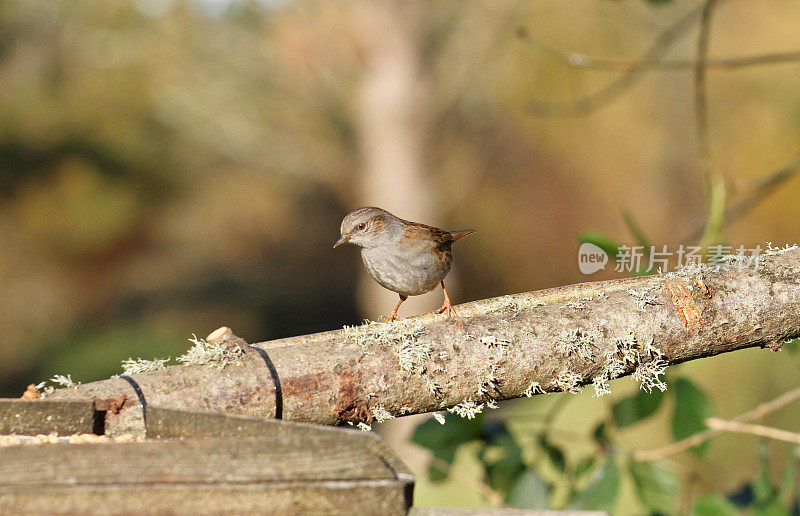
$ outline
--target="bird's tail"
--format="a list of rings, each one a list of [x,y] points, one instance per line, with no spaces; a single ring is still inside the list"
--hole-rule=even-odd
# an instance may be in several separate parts
[[[456,241],[462,238],[471,234],[475,233],[477,231],[470,229],[466,230],[452,231],[449,232],[452,237],[453,241]]]

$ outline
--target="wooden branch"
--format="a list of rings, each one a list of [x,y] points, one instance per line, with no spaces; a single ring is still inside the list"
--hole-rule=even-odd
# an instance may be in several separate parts
[[[390,417],[452,408],[467,416],[486,402],[530,395],[540,391],[577,391],[580,385],[592,383],[602,392],[611,378],[632,374],[647,388],[662,386],[659,375],[667,365],[755,346],[778,349],[783,341],[800,336],[800,248],[764,254],[758,267],[730,264],[715,270],[709,267],[686,269],[676,273],[576,285],[473,302],[456,307],[459,315],[450,319],[432,313],[392,323],[379,323],[257,344],[267,351],[280,379],[284,419],[325,424],[380,421]],[[275,415],[275,388],[262,356],[250,349],[239,361],[222,369],[206,365],[174,366],[158,371],[131,375],[151,405],[179,408],[192,408],[269,418]],[[48,398],[65,399],[92,399],[107,410],[106,431],[141,433],[141,407],[129,382],[114,378],[57,391]],[[219,349],[243,347],[244,341],[223,330],[208,337]]]
[[[721,434],[721,430],[707,429],[657,449],[649,450],[638,450],[633,453],[636,461],[656,461],[685,451]],[[800,398],[800,388],[796,388],[766,402],[760,404],[755,408],[730,420],[734,422],[746,422],[759,419],[780,409]]]
[[[739,433],[753,435],[787,442],[795,444],[800,444],[800,433],[793,432],[760,425],[730,421],[718,418],[708,418],[704,421],[709,428],[725,432]]]
[[[580,52],[571,51],[560,47],[536,36],[525,29],[518,29],[517,36],[521,39],[557,58],[570,67],[578,69],[612,72],[627,72],[632,70],[638,72],[661,71],[693,71],[697,65],[697,59],[668,59],[644,60],[632,58],[612,58],[590,55]],[[709,58],[705,60],[706,69],[731,70],[756,66],[783,64],[794,64],[800,61],[800,52],[778,52],[726,58]]]

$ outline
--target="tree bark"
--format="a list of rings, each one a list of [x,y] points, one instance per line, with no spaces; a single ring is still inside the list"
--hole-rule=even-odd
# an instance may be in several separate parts
[[[800,336],[800,248],[763,255],[758,266],[725,265],[715,270],[708,266],[683,269],[675,273],[583,284],[477,301],[457,306],[458,316],[448,319],[441,315],[428,314],[391,323],[378,323],[256,344],[268,352],[280,378],[284,419],[325,424],[378,421],[394,416],[454,408],[467,415],[483,403],[535,394],[540,391],[577,391],[579,386],[594,383],[599,393],[606,392],[608,379],[631,374],[647,388],[662,388],[659,375],[667,365],[756,346],[778,349],[783,342]],[[275,388],[262,356],[250,350],[241,360],[222,369],[206,365],[172,366],[163,370],[133,375],[150,405],[191,408],[271,418],[275,416]],[[141,408],[132,387],[122,379],[114,378],[54,392],[49,398],[94,399],[98,406],[112,407],[107,413],[108,432],[141,431]],[[238,337],[218,331],[208,338],[223,347],[244,344]]]

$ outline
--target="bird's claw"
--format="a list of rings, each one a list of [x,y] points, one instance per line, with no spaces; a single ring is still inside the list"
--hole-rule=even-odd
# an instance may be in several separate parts
[[[390,316],[380,315],[379,318],[382,322],[393,322],[398,320],[401,319],[396,313],[392,313]]]
[[[444,297],[444,301],[442,307],[436,313],[446,313],[448,318],[454,315],[457,315],[455,310],[452,306],[443,281],[442,280],[441,284]]]
[[[450,317],[457,314],[454,308],[449,302],[445,302],[445,303],[436,313],[440,314],[442,313],[446,313],[447,317]]]

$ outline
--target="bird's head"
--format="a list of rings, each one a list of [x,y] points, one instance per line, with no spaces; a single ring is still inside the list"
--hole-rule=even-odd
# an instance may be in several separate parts
[[[374,207],[364,207],[355,210],[347,214],[342,221],[340,229],[341,237],[333,246],[335,248],[343,244],[348,243],[362,247],[371,247],[379,244],[383,237],[388,223],[397,218],[382,209]]]

